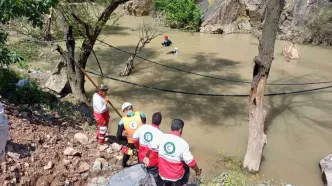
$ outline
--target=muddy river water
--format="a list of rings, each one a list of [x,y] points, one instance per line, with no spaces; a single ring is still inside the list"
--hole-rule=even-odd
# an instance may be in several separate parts
[[[134,109],[145,112],[150,124],[152,114],[158,111],[162,112],[163,118],[161,129],[165,132],[169,132],[171,120],[177,118],[183,119],[185,123],[183,138],[187,140],[195,157],[202,168],[205,175],[214,175],[212,168],[219,158],[217,153],[222,150],[226,155],[244,157],[247,143],[248,129],[247,111],[248,107],[248,97],[213,97],[177,94],[147,89],[93,76],[98,83],[107,83],[110,88],[109,96],[114,105],[120,110],[122,103],[128,101],[133,103]],[[268,113],[266,122],[269,127],[267,132],[268,142],[264,150],[264,158],[259,175],[277,180],[282,180],[293,185],[310,186],[322,185],[320,170],[318,164],[319,160],[332,153],[332,89],[325,89],[313,92],[265,97],[265,108]],[[215,35],[174,31],[166,32],[174,44],[172,48],[163,48],[160,44],[164,38],[161,36],[154,40],[141,51],[139,55],[162,64],[171,66],[201,74],[229,79],[251,81],[254,56],[258,54],[258,40],[252,36],[247,34]],[[150,63],[140,59],[136,59],[134,72],[128,77],[122,78],[118,76],[123,67],[128,55],[97,42],[95,50],[105,74],[128,81],[160,88],[200,93],[223,94],[249,94],[250,84],[231,82],[208,78],[177,71]],[[275,57],[268,82],[273,83],[293,83],[327,81],[332,80],[332,50],[319,47],[299,45],[300,53],[300,59],[287,62],[281,54],[281,50],[287,42],[283,41],[276,41]],[[133,51],[138,38],[130,30],[130,25],[140,22],[141,18],[125,17],[119,21],[119,27],[116,31],[108,30],[101,38],[106,42],[127,51]],[[328,86],[332,84],[317,84],[319,85],[267,86],[266,93],[273,93],[307,89]],[[112,120],[110,126],[110,134],[116,134],[118,116],[112,111]],[[87,65],[87,69],[97,72],[100,71],[92,54]],[[167,55],[166,53],[174,47],[178,47],[179,55]],[[93,94],[94,89],[91,83],[87,82],[86,87],[89,94]],[[48,63],[51,70],[54,64]]]

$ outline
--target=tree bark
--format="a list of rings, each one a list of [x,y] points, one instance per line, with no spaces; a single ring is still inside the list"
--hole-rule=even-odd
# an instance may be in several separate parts
[[[50,15],[46,15],[46,19],[45,17],[46,20],[44,34],[44,38],[46,41],[50,41],[52,40],[51,29],[52,20],[54,15],[53,7],[51,7],[50,10]]]
[[[87,98],[85,94],[84,84],[85,82],[85,78],[83,73],[75,64],[75,60],[74,56],[75,50],[75,40],[72,34],[72,26],[69,26],[69,28],[66,34],[66,45],[68,53],[67,68],[67,77],[72,91],[76,98],[81,101],[86,102],[87,102]],[[80,61],[79,63],[78,61],[79,65],[81,65]],[[86,66],[82,67],[85,68],[85,67]]]
[[[264,110],[263,101],[265,89],[268,77],[272,62],[274,58],[274,51],[275,43],[278,27],[280,16],[284,6],[284,0],[269,0],[268,4],[266,8],[266,16],[263,29],[262,36],[259,43],[259,55],[254,58],[254,63],[253,78],[251,87],[251,91],[249,101],[249,132],[247,150],[244,161],[243,166],[251,172],[255,172],[259,171],[262,156],[264,147],[267,142],[267,137],[264,131],[264,125],[266,113]]]

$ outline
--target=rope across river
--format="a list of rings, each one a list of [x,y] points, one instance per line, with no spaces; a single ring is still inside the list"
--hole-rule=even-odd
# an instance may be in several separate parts
[[[183,94],[200,96],[204,96],[221,97],[246,97],[251,96],[248,94],[214,94],[202,93],[192,92],[180,91],[168,89],[161,88],[140,84],[119,79],[109,76],[101,75],[95,72],[90,71],[86,70],[86,72],[87,72],[94,75],[105,78],[120,82],[144,88],[161,91],[166,92],[176,93]],[[332,85],[328,86],[310,89],[300,90],[285,92],[273,93],[265,94],[265,96],[274,96],[290,94],[303,93],[332,88]]]
[[[251,81],[244,81],[224,78],[211,76],[197,73],[173,67],[156,62],[143,57],[137,55],[136,57],[151,63],[161,66],[171,69],[191,74],[202,77],[219,80],[232,82],[241,83],[251,84]],[[324,81],[322,82],[314,82],[296,83],[267,83],[267,85],[275,85],[273,86],[280,85],[310,85],[321,84],[325,84],[332,83],[332,81]],[[120,51],[126,53],[130,55],[132,55],[133,54],[129,52],[116,47],[105,42],[101,40],[97,39],[97,40],[103,44]]]

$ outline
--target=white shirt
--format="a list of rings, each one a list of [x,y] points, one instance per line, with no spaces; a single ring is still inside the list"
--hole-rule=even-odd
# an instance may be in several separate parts
[[[93,106],[94,112],[99,114],[103,113],[108,110],[107,104],[105,104],[105,99],[102,97],[97,93],[96,92],[93,96]]]
[[[153,141],[157,142],[159,137],[160,138],[163,134],[161,130],[160,132],[160,129],[151,125],[143,125],[134,133],[133,138],[135,140],[139,140],[139,144],[144,147],[150,146],[150,145]],[[153,148],[149,147],[152,149],[155,149]]]

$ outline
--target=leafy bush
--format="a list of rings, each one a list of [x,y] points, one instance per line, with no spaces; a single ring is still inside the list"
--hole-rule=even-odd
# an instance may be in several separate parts
[[[0,94],[2,98],[9,99],[12,103],[19,104],[26,104],[43,103],[52,106],[52,104],[56,102],[57,98],[53,95],[45,92],[40,89],[36,81],[31,79],[28,79],[28,83],[22,87],[16,87],[16,83],[21,79],[27,79],[27,77],[16,72],[12,70],[6,69],[0,69]]]
[[[310,32],[311,38],[308,42],[316,44],[332,45],[332,6],[327,6],[329,7],[322,8],[314,17],[309,23],[308,26],[308,31]]]
[[[0,30],[0,67],[1,69],[4,65],[8,65],[10,64],[19,62],[23,60],[23,59],[19,54],[14,51],[9,50],[5,45],[6,41],[7,43],[8,34],[1,29]]]
[[[172,28],[183,28],[189,30],[193,30],[197,31],[199,28],[201,21],[202,12],[201,12],[200,8],[195,2],[195,0],[155,0],[154,3],[154,7],[157,12],[162,12],[165,14],[166,18],[166,23]]]

